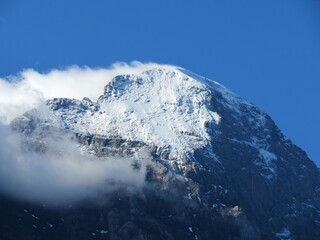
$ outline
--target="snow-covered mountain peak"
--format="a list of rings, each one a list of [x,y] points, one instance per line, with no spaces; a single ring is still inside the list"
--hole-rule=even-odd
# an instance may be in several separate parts
[[[233,124],[242,129],[241,135],[231,137],[232,141],[243,144],[247,143],[259,153],[263,150],[270,152],[270,155],[260,154],[258,164],[267,169],[272,168],[275,158],[268,158],[273,155],[265,136],[269,134],[264,130],[267,120],[264,113],[223,86],[216,82],[200,76],[181,68],[156,67],[139,73],[119,75],[107,83],[104,89],[104,94],[99,97],[97,101],[93,101],[88,98],[81,100],[62,98],[56,98],[46,102],[50,109],[39,108],[29,113],[41,123],[84,136],[100,136],[105,139],[120,139],[144,143],[149,146],[155,146],[159,155],[163,155],[167,159],[179,161],[186,156],[193,157],[193,153],[198,149],[205,149],[210,159],[217,159],[214,153],[216,147],[212,142],[219,137],[224,125],[232,120]],[[251,132],[263,130],[266,134],[256,140],[251,140]]]
[[[92,102],[86,98],[82,101],[63,99],[55,99],[49,102],[53,111],[55,118],[54,122],[76,132],[86,134],[97,134],[112,137],[116,136],[128,140],[145,142],[149,145],[153,145],[161,149],[165,149],[169,155],[169,158],[178,159],[190,152],[209,144],[210,135],[207,132],[207,126],[213,127],[221,122],[219,114],[213,110],[210,104],[212,96],[211,92],[207,85],[183,73],[178,69],[174,70],[162,68],[156,68],[137,75],[124,75],[116,76],[111,82],[106,85],[104,95],[101,96],[97,102]]]

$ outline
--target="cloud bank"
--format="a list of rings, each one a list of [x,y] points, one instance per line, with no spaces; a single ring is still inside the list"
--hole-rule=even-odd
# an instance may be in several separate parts
[[[125,63],[116,63],[108,68],[101,68],[93,69],[88,67],[70,66],[63,70],[52,70],[47,73],[41,73],[31,69],[25,70],[15,76],[9,76],[4,78],[0,78],[0,122],[7,124],[11,122],[15,118],[27,111],[38,106],[46,100],[54,98],[72,98],[81,100],[85,97],[95,100],[103,94],[104,86],[116,76],[124,74],[138,74],[142,72],[153,68],[160,67],[174,68],[173,66],[167,65],[161,65],[153,63],[143,63],[136,61],[129,64]]]
[[[146,172],[147,158],[145,153],[139,153],[136,157],[99,159],[95,156],[82,153],[77,145],[65,136],[49,137],[42,139],[46,146],[46,151],[39,152],[26,148],[23,144],[25,137],[18,133],[12,131],[9,124],[13,119],[34,108],[43,106],[45,100],[58,97],[81,99],[88,97],[95,101],[103,93],[104,87],[115,76],[121,74],[137,74],[153,68],[166,66],[152,63],[145,64],[134,62],[129,64],[117,63],[108,68],[93,69],[86,67],[71,66],[63,70],[52,70],[47,73],[40,73],[31,69],[22,71],[19,75],[6,77],[0,80],[0,192],[24,200],[55,205],[64,204],[84,199],[104,195],[123,186],[139,189],[144,185]],[[133,169],[132,164],[137,161],[142,166],[138,169]]]
[[[46,151],[41,153],[27,149],[20,145],[23,143],[21,135],[12,132],[7,126],[0,124],[0,154],[1,158],[0,163],[0,188],[1,192],[13,197],[42,204],[55,205],[66,204],[86,199],[99,198],[106,194],[123,187],[137,190],[142,188],[145,182],[146,168],[147,161],[146,156],[143,150],[134,157],[124,157],[120,158],[112,157],[100,159],[92,155],[85,154],[81,152],[78,146],[64,135],[56,138],[51,136],[47,139],[42,139],[46,144]],[[141,167],[135,170],[132,166],[133,163],[138,163]]]

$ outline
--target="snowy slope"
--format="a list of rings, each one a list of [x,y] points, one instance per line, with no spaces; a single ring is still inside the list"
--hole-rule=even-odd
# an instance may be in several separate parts
[[[187,152],[191,152],[195,149],[206,146],[210,137],[206,130],[206,126],[219,124],[220,118],[218,113],[210,110],[211,93],[206,85],[190,77],[179,71],[175,71],[163,69],[154,69],[138,75],[123,75],[115,77],[112,82],[105,87],[105,93],[101,96],[97,102],[91,102],[88,98],[81,102],[76,100],[70,101],[63,99],[55,99],[48,102],[54,109],[55,120],[61,124],[66,128],[79,133],[90,134],[97,134],[112,137],[119,136],[124,139],[139,141],[165,149],[169,150],[170,154],[169,158],[174,159],[179,158]],[[69,102],[63,105],[63,101]],[[74,112],[71,115],[70,110]]]

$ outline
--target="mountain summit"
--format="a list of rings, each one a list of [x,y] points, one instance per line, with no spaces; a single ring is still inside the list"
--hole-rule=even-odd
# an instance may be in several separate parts
[[[1,219],[1,239],[33,239],[37,238],[54,239],[219,239],[320,239],[320,177],[318,169],[302,150],[285,137],[267,114],[216,82],[202,77],[180,68],[158,67],[138,74],[121,75],[117,76],[105,86],[104,92],[96,102],[87,98],[81,100],[62,98],[55,98],[47,101],[46,106],[29,111],[12,121],[10,127],[21,136],[24,148],[35,152],[58,151],[52,148],[48,139],[66,137],[71,138],[84,155],[91,155],[97,157],[103,162],[105,158],[114,156],[129,157],[136,156],[141,149],[147,151],[145,183],[141,190],[133,191],[123,187],[107,194],[104,201],[97,205],[82,201],[71,209],[48,209],[33,203],[17,202],[6,197],[1,200],[5,206]],[[27,219],[23,215],[26,206],[39,214],[39,219],[33,219],[36,226],[46,225],[50,220],[57,229],[28,227]],[[133,171],[139,171],[142,163],[132,162]],[[6,221],[4,216],[10,216],[10,221]]]

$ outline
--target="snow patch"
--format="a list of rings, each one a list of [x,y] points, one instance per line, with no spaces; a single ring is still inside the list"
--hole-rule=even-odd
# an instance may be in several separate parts
[[[260,149],[259,152],[260,155],[264,160],[266,164],[267,166],[268,164],[268,166],[272,164],[272,161],[277,160],[277,158],[275,154],[264,149]]]
[[[278,239],[283,240],[289,240],[293,239],[291,237],[291,233],[289,229],[290,228],[284,228],[279,231],[280,232],[275,233],[275,235]]]

